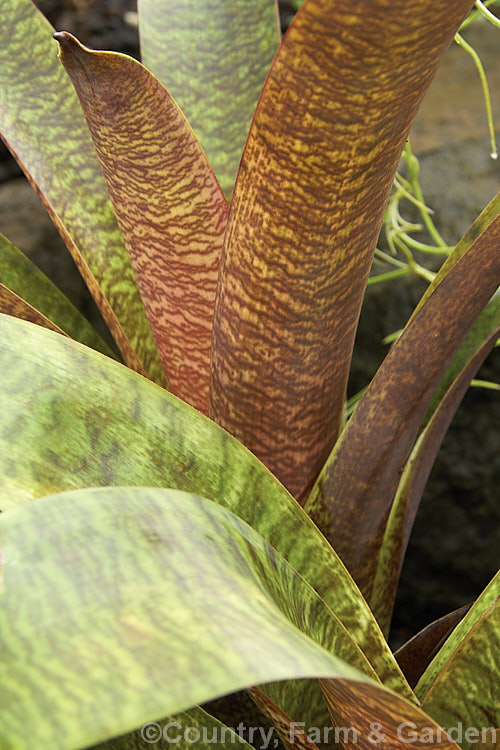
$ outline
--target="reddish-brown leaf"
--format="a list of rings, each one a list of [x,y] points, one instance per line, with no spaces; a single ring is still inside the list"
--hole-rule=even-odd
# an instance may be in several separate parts
[[[405,464],[428,406],[439,383],[456,351],[482,309],[492,296],[500,282],[500,216],[496,217],[448,272],[410,321],[380,368],[344,431],[319,478],[306,508],[340,555],[368,600],[372,597],[376,569],[394,496]]]
[[[212,326],[219,260],[228,213],[227,203],[203,152],[189,125],[173,99],[155,77],[136,61],[123,55],[88,50],[67,32],[55,34],[60,46],[61,59],[77,91],[98,155],[121,230],[130,256],[146,311],[171,391],[206,414],[208,407],[209,369]]]
[[[338,728],[338,748],[359,748],[359,750],[371,750],[375,747],[382,747],[388,750],[402,750],[409,748],[413,750],[426,750],[438,748],[442,750],[459,750],[459,746],[440,728],[436,722],[415,705],[388,691],[381,691],[371,684],[344,680],[322,679],[320,683],[328,703],[334,726]]]
[[[15,293],[0,283],[0,313],[2,313],[31,322],[61,334],[66,335],[57,325]]]
[[[408,130],[442,55],[471,4],[470,0],[454,0],[445,4],[425,0],[371,0],[356,4],[349,0],[306,0],[280,47],[263,90],[245,148],[237,180],[225,242],[214,327],[211,391],[211,415],[257,455],[298,499],[306,498],[340,431],[346,384],[356,325],[384,209]]]
[[[425,487],[439,450],[456,411],[468,389],[471,381],[500,336],[499,326],[478,349],[476,353],[458,375],[438,405],[431,419],[417,440],[404,469],[393,504],[385,532],[385,536],[377,562],[373,591],[370,600],[370,606],[383,630],[388,633],[401,571],[412,528]]]
[[[414,687],[446,638],[469,610],[472,605],[468,604],[432,622],[397,650],[394,654],[410,685]]]

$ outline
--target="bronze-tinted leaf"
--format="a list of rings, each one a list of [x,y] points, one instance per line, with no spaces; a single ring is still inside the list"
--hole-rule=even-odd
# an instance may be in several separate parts
[[[458,746],[437,723],[416,706],[408,703],[398,696],[387,692],[382,694],[367,683],[322,679],[320,683],[329,705],[333,723],[338,732],[338,743],[340,749],[356,747],[362,750],[372,750],[377,746],[393,750],[403,750],[408,747],[414,750],[428,750],[436,748],[440,750],[460,750]]]
[[[432,0],[371,0],[367,2],[306,0],[286,35],[271,67],[247,140],[234,193],[223,256],[214,327],[211,409],[212,417],[259,456],[297,498],[306,498],[338,435],[342,419],[347,376],[357,321],[384,209],[407,134],[419,104],[443,54],[470,5],[470,0],[454,0],[443,5]]]
[[[18,295],[0,283],[0,313],[2,313],[28,321],[62,334],[65,334],[58,326],[37,310]]]
[[[470,603],[446,615],[431,623],[400,647],[394,654],[410,685],[414,687],[441,645],[453,629],[464,616],[470,608]]]
[[[479,348],[470,361],[457,376],[435,410],[430,420],[416,442],[407,461],[391,508],[377,565],[370,606],[383,630],[388,633],[401,571],[412,528],[425,487],[438,452],[456,411],[469,387],[470,382],[494,346],[500,334],[500,319],[499,326]]]
[[[208,412],[209,370],[213,316],[219,261],[228,212],[227,203],[203,152],[190,127],[172,98],[155,77],[133,59],[116,53],[94,52],[84,47],[67,32],[54,34],[59,43],[61,59],[76,89],[92,135],[123,236],[132,261],[141,294],[171,391],[203,412]]]
[[[329,458],[306,507],[351,571],[369,601],[372,597],[376,569],[383,544],[386,526],[399,479],[428,406],[439,383],[460,344],[482,309],[492,296],[500,282],[500,215],[483,232],[449,271],[411,320],[383,363],[347,425],[337,445]]]
[[[57,47],[52,38],[53,29],[30,0],[11,0],[0,3],[0,133],[38,193],[66,243],[102,314],[115,339],[127,365],[163,385],[165,380],[128,256],[120,233],[95,151],[75,92],[56,56]]]

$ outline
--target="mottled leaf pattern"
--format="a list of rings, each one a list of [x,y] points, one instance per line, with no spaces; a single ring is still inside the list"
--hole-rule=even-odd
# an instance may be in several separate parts
[[[459,750],[459,746],[434,722],[415,706],[407,703],[397,696],[387,694],[377,696],[369,685],[359,684],[353,690],[353,684],[343,680],[321,680],[322,690],[329,701],[333,723],[340,728],[339,737],[339,746],[341,750],[354,747],[364,750],[373,750],[374,746],[380,746],[392,750],[403,750],[409,747],[413,750],[428,750],[432,747],[441,750]]]
[[[11,0],[0,3],[0,133],[38,192],[67,245],[117,343],[127,364],[164,385],[164,378],[132,270],[106,189],[99,163],[74,90],[57,57],[57,46],[52,37],[53,28],[29,0]]]
[[[492,580],[465,616],[460,622],[443,645],[423,674],[416,687],[419,700],[424,701],[433,685],[439,682],[441,673],[446,669],[448,664],[453,661],[457,651],[466,641],[475,628],[490,609],[498,600],[500,593],[500,571]],[[494,636],[494,640],[499,636]]]
[[[443,54],[470,5],[470,0],[454,0],[445,5],[429,0],[351,2],[347,0],[306,0],[283,40],[265,84],[247,140],[234,194],[224,248],[214,328],[211,410],[212,417],[260,457],[296,498],[305,500],[338,436],[342,421],[346,382],[359,312],[385,206],[404,141],[419,104]]]
[[[72,341],[13,318],[0,316],[0,371],[4,374],[0,399],[2,426],[0,433],[0,510],[6,510],[45,494],[90,486],[125,485],[172,487],[202,494],[234,511],[259,532],[304,576],[340,619],[385,684],[412,699],[412,695],[369,610],[342,564],[306,514],[264,467],[246,449],[206,417],[124,367]]]
[[[417,685],[417,689],[423,698],[422,707],[442,725],[454,727],[459,723],[464,727],[478,730],[476,735],[465,736],[460,746],[465,750],[470,750],[477,747],[478,740],[493,740],[491,747],[498,746],[500,739],[500,683],[498,678],[500,669],[500,572],[482,596],[453,632]]]
[[[409,323],[389,353],[348,423],[324,468],[306,507],[344,561],[368,600],[372,598],[375,575],[384,539],[385,529],[400,476],[434,392],[460,344],[482,309],[492,296],[500,282],[500,215],[482,233],[450,270]]]
[[[168,740],[179,750],[203,750],[213,750],[214,743],[223,750],[234,750],[235,745],[242,750],[250,750],[251,746],[239,734],[234,740],[234,734],[230,729],[198,706],[187,711],[169,716],[159,720],[155,720],[145,727],[123,736],[93,746],[91,750],[150,750],[152,745],[162,748]],[[167,738],[163,743],[162,736]]]
[[[188,119],[201,143],[225,193],[229,197],[232,191],[245,140],[258,97],[279,42],[280,36],[276,0],[203,0],[139,0],[138,5],[142,60],[174,97]]]
[[[394,654],[411,686],[415,686],[426,668],[439,649],[443,642],[468,611],[471,605],[466,605],[431,623],[400,647]]]
[[[497,314],[497,328],[482,345],[457,377],[441,400],[428,423],[416,442],[410,454],[400,480],[387,523],[376,570],[370,606],[384,632],[388,633],[400,575],[411,532],[423,493],[438,452],[456,411],[469,387],[471,381],[500,336],[500,315]]]
[[[9,315],[28,321],[62,334],[64,333],[59,327],[28,303],[23,299],[8,288],[0,283],[0,312]]]
[[[228,206],[215,177],[191,129],[172,98],[159,82],[142,66],[131,58],[114,53],[93,52],[80,45],[70,34],[62,32],[55,35],[60,45],[61,59],[76,89],[93,138],[128,251],[171,391],[205,413],[208,409],[209,374],[212,327],[220,254],[227,220]]]
[[[10,290],[21,297],[29,304],[74,339],[110,356],[115,357],[113,353],[89,323],[56,286],[18,249],[2,235],[0,235],[0,282]],[[19,316],[29,320],[24,314]],[[2,312],[8,312],[5,308]]]
[[[302,634],[281,610],[277,596],[286,601],[296,620],[309,620],[302,603],[316,596],[298,575],[255,531],[223,507],[188,493],[150,488],[94,488],[42,498],[1,515],[3,585],[0,594],[0,636],[3,644],[0,689],[0,735],[3,750],[31,750],[35,736],[38,746],[59,750],[80,748],[235,690],[278,680],[325,677],[336,687],[336,701],[347,721],[358,712],[352,699],[369,699],[374,710],[385,710],[393,732],[406,712],[421,723],[429,720],[415,707],[373,682]],[[197,655],[195,670],[192,659],[194,647]],[[28,722],[30,733],[22,732]]]

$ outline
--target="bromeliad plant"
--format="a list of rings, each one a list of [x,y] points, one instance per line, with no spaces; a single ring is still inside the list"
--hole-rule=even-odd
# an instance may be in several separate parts
[[[7,0],[0,6],[0,130],[56,223],[103,313],[126,366],[122,366],[72,306],[6,238],[0,242],[1,373],[0,734],[2,750],[145,747],[177,732],[181,745],[193,744],[183,726],[198,732],[198,745],[234,743],[224,723],[274,729],[284,747],[348,746],[458,747],[440,727],[462,726],[459,746],[493,743],[498,706],[493,686],[499,635],[499,578],[495,578],[471,609],[440,621],[394,656],[385,641],[408,535],[434,456],[467,385],[499,335],[500,196],[493,200],[445,263],[346,425],[343,406],[355,329],[386,201],[411,122],[442,55],[471,6],[470,0],[366,0],[306,0],[279,47],[275,0],[231,0],[195,5],[187,0],[139,0],[143,66],[124,55],[87,50],[67,32],[56,33],[62,64],[56,59],[51,28],[29,0]],[[230,210],[227,202],[248,127]],[[199,140],[167,89],[177,96]],[[259,745],[255,732],[242,738]]]

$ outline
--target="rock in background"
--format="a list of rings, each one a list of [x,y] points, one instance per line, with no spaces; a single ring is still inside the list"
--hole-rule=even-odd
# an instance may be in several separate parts
[[[396,609],[392,639],[397,644],[434,619],[475,598],[498,568],[500,514],[497,491],[500,484],[500,457],[498,429],[500,422],[500,394],[475,388],[470,390],[459,410],[436,463],[419,512],[406,559]],[[428,205],[436,211],[435,222],[448,243],[454,244],[500,187],[500,163],[491,160],[485,109],[477,73],[470,57],[455,45],[451,48],[425,100],[412,134],[412,146],[421,163],[421,182]],[[27,253],[102,331],[105,326],[68,253],[35,193],[22,177],[16,163],[0,152],[0,231]],[[369,288],[361,316],[349,393],[354,393],[368,383],[387,351],[381,339],[404,325],[426,285],[412,278]],[[135,0],[37,0],[37,4],[57,29],[72,31],[88,46],[138,55],[137,29],[125,20],[135,11]],[[483,22],[469,29],[464,35],[480,53],[490,82],[497,127],[500,131],[500,32]],[[497,348],[479,375],[484,379],[499,380],[500,352]],[[283,2],[282,17],[285,22],[290,14],[290,2]]]

